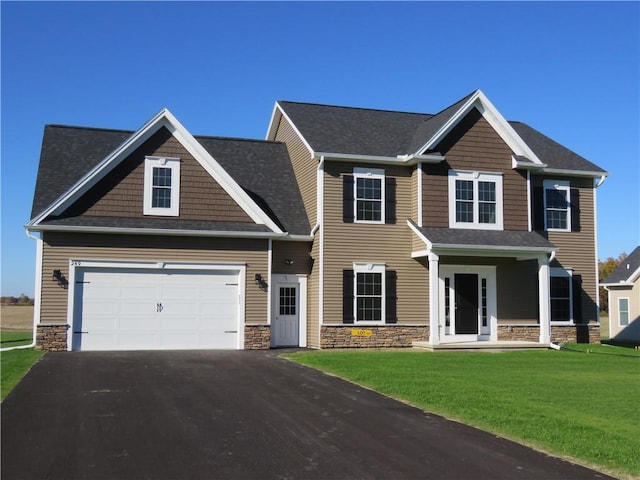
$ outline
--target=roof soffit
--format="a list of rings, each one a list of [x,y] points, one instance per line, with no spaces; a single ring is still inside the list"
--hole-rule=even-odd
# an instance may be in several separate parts
[[[58,215],[62,212],[88,191],[162,127],[166,128],[211,176],[257,224],[264,224],[273,231],[281,234],[282,230],[277,225],[250,197],[222,167],[183,126],[168,109],[164,108],[99,163],[26,226],[36,226],[50,215]]]

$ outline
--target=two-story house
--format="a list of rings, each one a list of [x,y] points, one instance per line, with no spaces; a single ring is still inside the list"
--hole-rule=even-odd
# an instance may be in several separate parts
[[[607,172],[521,122],[507,122],[480,90],[434,115],[277,101],[265,141],[193,136],[165,109],[135,132],[46,126],[29,232],[37,232],[36,329],[43,349],[264,348],[281,346],[336,347],[401,347],[423,342],[435,347],[447,343],[525,340],[546,344],[557,341],[599,341],[596,240],[596,190]]]

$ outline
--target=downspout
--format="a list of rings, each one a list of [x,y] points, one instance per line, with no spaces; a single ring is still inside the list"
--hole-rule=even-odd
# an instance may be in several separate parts
[[[320,234],[319,245],[319,258],[318,313],[318,348],[321,348],[322,328],[324,321],[324,259],[324,228],[323,224],[324,214],[324,167],[325,157],[320,155],[317,171],[317,184],[316,219]]]
[[[595,183],[594,188],[593,202],[594,214],[594,240],[595,262],[595,278],[598,279],[599,278],[598,255],[598,241],[597,234],[598,230],[597,217],[597,194],[596,190],[601,186],[602,186],[606,179],[606,175],[602,175],[599,180]],[[601,325],[600,302],[600,295],[599,282],[595,282],[597,286],[596,291],[597,319],[598,325]]]
[[[37,242],[37,249],[35,273],[34,309],[32,336],[32,341],[28,345],[24,345],[12,347],[0,348],[0,352],[22,349],[34,348],[36,344],[37,325],[39,322],[40,310],[40,306],[42,271],[42,238],[35,236],[26,228],[26,235]]]

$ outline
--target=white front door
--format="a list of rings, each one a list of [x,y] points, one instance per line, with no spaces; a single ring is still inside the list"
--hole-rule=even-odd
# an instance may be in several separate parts
[[[277,347],[288,346],[299,346],[299,326],[300,304],[300,289],[298,283],[292,283],[278,282],[274,284],[275,289],[274,296],[275,305],[274,306],[272,326],[273,346]]]
[[[459,342],[489,340],[497,340],[497,311],[496,278],[495,267],[487,266],[459,266],[445,265],[440,268],[440,322],[441,330],[444,334],[441,338],[441,342]]]

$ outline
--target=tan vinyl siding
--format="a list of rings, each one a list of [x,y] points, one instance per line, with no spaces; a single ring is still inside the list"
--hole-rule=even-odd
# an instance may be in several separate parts
[[[275,140],[280,141],[285,143],[291,160],[298,185],[311,225],[315,225],[317,221],[317,202],[316,175],[318,162],[313,159],[309,150],[290,123],[289,123],[283,115],[276,131]]]
[[[319,250],[320,252],[318,236],[316,236],[316,239],[313,243],[311,250],[311,256],[313,264],[313,268],[311,274],[308,278],[307,288],[308,292],[307,317],[307,345],[311,348],[320,348],[320,336],[319,331],[320,327],[319,316]]]
[[[343,223],[342,201],[343,189],[343,174],[352,174],[354,164],[326,162],[324,181],[325,220],[324,247],[324,323],[342,323],[342,311],[343,295],[342,290],[343,270],[352,269],[354,262],[384,263],[387,269],[397,271],[397,311],[399,324],[425,323],[428,319],[428,273],[418,261],[411,258],[412,233],[405,223],[412,213],[412,182],[411,167],[385,166],[385,176],[396,177],[396,210],[397,222],[393,224],[371,224]]]
[[[631,285],[610,287],[609,296],[609,338],[618,340],[633,341],[637,344],[640,344],[640,279],[638,279]],[[618,302],[620,298],[627,298],[629,301],[629,324],[626,326],[621,326],[619,320],[619,304]]]
[[[274,241],[272,247],[272,274],[309,274],[312,266],[310,251],[312,245],[311,242],[278,241]],[[288,264],[287,260],[294,263]]]
[[[198,263],[246,263],[245,317],[246,323],[267,323],[267,294],[259,289],[252,280],[257,272],[266,277],[268,270],[267,240],[199,238],[185,237],[135,236],[79,234],[45,233],[43,237],[42,296],[41,323],[67,323],[67,290],[51,279],[53,269],[60,269],[66,279],[69,275],[69,259],[93,260],[171,262]]]
[[[526,175],[512,169],[512,151],[484,118],[474,108],[435,149],[445,155],[446,161],[437,165],[423,165],[423,219],[425,227],[449,227],[448,192],[448,170],[458,170],[503,173],[503,213],[505,230],[528,230],[528,209]]]
[[[145,156],[152,156],[180,158],[181,162],[180,181],[180,219],[191,220],[255,223],[246,213],[166,129],[162,128],[96,185],[93,189],[77,201],[68,211],[68,215],[106,216],[136,218],[143,217],[144,180]]]
[[[582,298],[582,313],[584,322],[594,322],[598,320],[596,267],[597,263],[597,255],[595,251],[595,227],[594,194],[593,180],[589,178],[585,179],[574,178],[570,179],[571,188],[578,188],[580,197],[580,231],[564,232],[547,232],[548,238],[558,249],[555,261],[550,266],[555,267],[560,267],[582,276],[582,289],[585,294]],[[542,185],[542,178],[537,178],[534,185]]]

